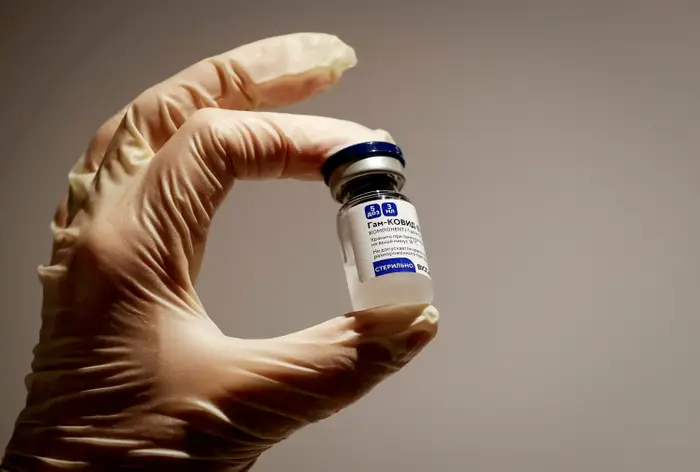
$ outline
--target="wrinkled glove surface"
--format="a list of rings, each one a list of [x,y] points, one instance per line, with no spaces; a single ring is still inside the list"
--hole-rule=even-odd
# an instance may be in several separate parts
[[[54,244],[50,263],[38,269],[44,292],[41,333],[27,385],[28,395],[2,464],[6,470],[43,471],[72,470],[244,471],[250,469],[261,453],[303,426],[325,418],[359,399],[379,382],[402,367],[432,339],[437,330],[437,313],[432,306],[393,306],[342,315],[314,327],[282,337],[251,341],[224,335],[206,314],[194,287],[203,256],[207,234],[215,212],[237,179],[320,179],[319,165],[331,154],[347,145],[370,140],[392,140],[387,132],[336,119],[256,111],[293,103],[333,86],[356,61],[354,50],[334,36],[307,32],[265,39],[202,61],[144,92],[101,127],[69,175],[69,191],[52,221]]]

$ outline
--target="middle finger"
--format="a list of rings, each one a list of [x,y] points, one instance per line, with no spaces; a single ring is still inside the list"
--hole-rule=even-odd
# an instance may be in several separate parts
[[[109,160],[112,149],[125,141],[143,148],[141,153],[129,146],[129,152],[136,159],[150,157],[162,147],[193,112],[203,108],[222,108],[243,111],[282,106],[301,101],[335,84],[345,70],[356,64],[355,51],[335,36],[319,33],[298,33],[263,39],[201,61],[147,90],[137,97],[129,108],[110,145],[105,158]]]

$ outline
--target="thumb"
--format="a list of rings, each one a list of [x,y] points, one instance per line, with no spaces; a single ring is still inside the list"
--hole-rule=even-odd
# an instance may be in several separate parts
[[[231,339],[233,356],[230,362],[236,365],[223,380],[226,384],[222,390],[224,406],[228,417],[246,421],[244,428],[256,436],[276,440],[281,439],[302,426],[323,419],[357,401],[380,382],[403,367],[430,342],[437,333],[439,312],[431,305],[400,305],[381,307],[344,315],[296,333],[272,339],[248,341]],[[251,408],[256,411],[251,417]]]

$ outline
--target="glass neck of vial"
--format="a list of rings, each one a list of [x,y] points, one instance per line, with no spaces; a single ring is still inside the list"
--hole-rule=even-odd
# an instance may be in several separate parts
[[[343,205],[360,196],[374,193],[399,192],[401,183],[397,177],[391,174],[379,173],[374,174],[369,174],[357,177],[344,184],[340,192],[340,201]]]

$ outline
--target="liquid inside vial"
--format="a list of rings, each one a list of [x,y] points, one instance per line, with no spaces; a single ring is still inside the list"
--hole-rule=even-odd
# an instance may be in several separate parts
[[[345,273],[353,310],[357,311],[389,304],[432,303],[434,293],[416,213],[412,204],[402,195],[392,192],[387,192],[382,195],[376,195],[356,201],[342,209],[338,216],[338,230],[343,253]]]

